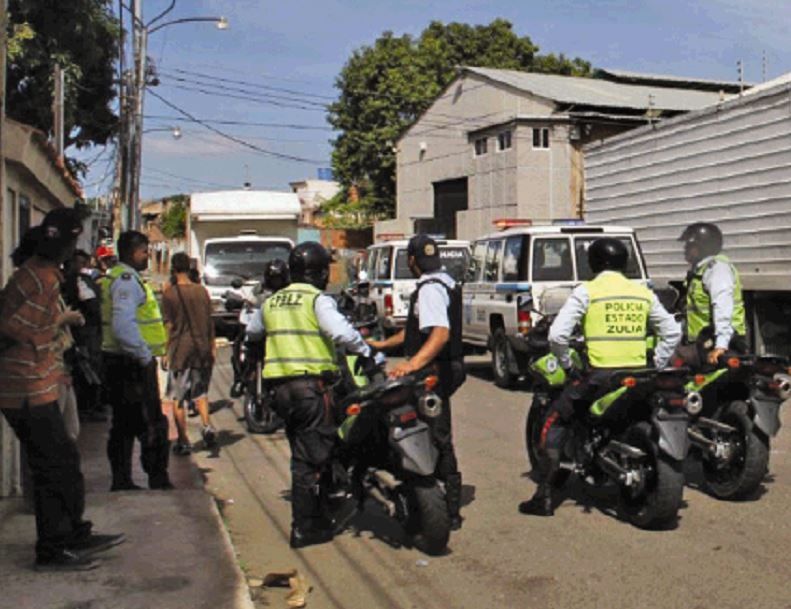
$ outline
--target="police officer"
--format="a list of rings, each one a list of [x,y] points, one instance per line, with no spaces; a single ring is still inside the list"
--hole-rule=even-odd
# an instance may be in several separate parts
[[[138,231],[128,231],[121,234],[118,241],[119,263],[108,271],[106,280],[102,282],[102,347],[105,364],[105,374],[112,411],[112,420],[107,449],[112,471],[112,491],[133,490],[141,489],[132,481],[132,456],[135,436],[139,439],[141,447],[141,463],[148,476],[149,488],[165,490],[173,489],[167,472],[169,451],[168,422],[162,412],[155,356],[165,355],[166,333],[159,307],[152,288],[138,274],[148,266],[148,238]]]
[[[552,491],[560,466],[561,453],[567,434],[567,428],[574,414],[574,402],[591,402],[606,385],[610,375],[608,369],[646,367],[646,337],[649,326],[659,338],[653,355],[655,368],[664,368],[681,338],[680,326],[649,289],[625,277],[629,252],[621,240],[613,238],[601,238],[593,242],[588,249],[588,263],[596,278],[576,287],[550,327],[549,336],[550,347],[571,381],[550,409],[542,434],[540,476],[538,488],[531,499],[520,504],[519,509],[522,513],[550,517],[554,512]],[[578,324],[582,325],[591,370],[584,375],[574,368],[569,351],[569,342]]]
[[[436,242],[428,235],[418,234],[411,238],[407,247],[408,265],[413,275],[418,278],[417,288],[410,298],[407,322],[405,329],[385,341],[369,341],[373,346],[385,350],[403,345],[407,359],[392,370],[390,376],[395,378],[418,371],[430,365],[436,365],[439,379],[438,393],[443,400],[442,414],[433,421],[433,435],[440,453],[435,475],[445,483],[447,503],[453,530],[460,529],[462,521],[460,514],[462,483],[452,439],[450,397],[465,380],[462,337],[462,307],[460,286],[443,270]]]
[[[727,257],[721,253],[723,241],[722,233],[715,224],[700,222],[689,225],[678,239],[684,243],[685,259],[691,266],[686,279],[686,309],[687,331],[686,342],[704,350],[708,350],[708,363],[716,364],[719,357],[729,349],[741,352],[747,351],[745,313],[740,276]],[[695,362],[681,349],[682,358],[691,364]]]
[[[332,523],[321,514],[319,480],[329,460],[335,437],[335,429],[331,408],[331,381],[336,379],[339,373],[334,343],[365,358],[366,365],[372,365],[372,350],[362,337],[338,311],[335,300],[322,293],[329,280],[330,255],[318,242],[305,242],[294,248],[288,258],[292,283],[265,301],[263,308],[263,323],[266,333],[266,350],[263,372],[264,381],[275,391],[275,409],[284,420],[291,450],[292,496],[292,522],[290,544],[293,549],[328,541],[333,537]]]

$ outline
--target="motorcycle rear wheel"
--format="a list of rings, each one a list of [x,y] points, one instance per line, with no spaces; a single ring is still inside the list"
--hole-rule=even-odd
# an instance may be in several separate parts
[[[726,500],[743,498],[754,493],[761,483],[768,470],[769,454],[768,440],[761,436],[755,429],[750,417],[747,404],[742,401],[734,401],[725,408],[718,421],[735,427],[738,431],[738,438],[734,443],[734,455],[730,463],[725,467],[718,467],[713,459],[707,458],[703,459],[703,471],[707,489],[716,498]]]
[[[407,488],[409,511],[409,515],[405,526],[407,533],[411,536],[414,546],[428,555],[439,555],[444,553],[447,547],[450,536],[451,524],[445,494],[436,480],[421,480],[410,482]]]
[[[547,407],[543,407],[538,399],[534,398],[527,415],[525,426],[525,434],[526,450],[529,462],[533,472],[539,473],[541,469],[541,461],[540,448],[541,436],[548,409]],[[554,485],[555,489],[563,487],[571,474],[571,471],[567,469],[562,469],[556,473]]]
[[[247,428],[250,433],[265,434],[270,434],[275,432],[283,426],[283,421],[274,411],[271,406],[265,403],[259,404],[255,395],[248,394],[245,399],[243,407],[244,411],[244,417]]]
[[[643,529],[664,529],[675,523],[683,499],[684,478],[682,464],[662,454],[653,438],[652,429],[649,423],[641,422],[627,430],[624,442],[641,450],[648,455],[650,474],[641,493],[636,497],[632,496],[628,488],[621,488],[620,497],[620,508],[625,517],[634,525]]]

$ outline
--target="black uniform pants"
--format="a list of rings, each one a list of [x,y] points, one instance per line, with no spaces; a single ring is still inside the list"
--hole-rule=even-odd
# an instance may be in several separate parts
[[[27,455],[27,459],[32,475],[37,535],[36,552],[39,558],[50,558],[53,553],[90,534],[91,523],[83,519],[85,500],[84,480],[80,467],[80,454],[74,441],[68,436],[57,401],[45,405],[33,406],[26,404],[20,409],[2,409],[3,414],[15,432]]]
[[[292,502],[292,527],[310,528],[318,525],[317,521],[321,516],[319,497],[320,493],[319,485],[322,474],[329,463],[336,436],[332,413],[332,401],[330,391],[320,379],[313,377],[302,377],[275,383],[275,409],[279,416],[284,419],[291,452]]]
[[[570,382],[566,385],[561,394],[550,407],[541,435],[541,446],[544,451],[554,451],[561,452],[567,436],[567,429],[575,414],[575,404],[590,404],[607,390],[612,372],[605,370],[593,370],[584,377]]]
[[[113,486],[132,484],[132,457],[135,437],[139,440],[141,447],[141,466],[148,475],[150,486],[157,486],[168,481],[167,471],[169,455],[168,422],[162,411],[158,379],[156,360],[144,367],[135,360],[127,356],[104,353],[105,376],[112,413],[112,419],[107,448],[113,479]]]

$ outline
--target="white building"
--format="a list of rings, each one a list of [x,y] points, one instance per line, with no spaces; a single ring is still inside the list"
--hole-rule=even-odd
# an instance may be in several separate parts
[[[335,196],[340,190],[340,184],[336,181],[317,179],[306,179],[306,180],[291,182],[290,186],[292,190],[299,198],[301,208],[300,221],[300,226],[311,226],[315,225],[316,217],[323,203],[327,202]]]
[[[607,138],[629,129],[712,104],[739,91],[739,83],[687,80],[673,77],[640,75],[613,71],[599,71],[596,78],[582,78],[473,67],[461,69],[458,76],[397,142],[397,219],[376,223],[375,234],[411,234],[419,231],[444,234],[449,238],[472,239],[490,230],[492,221],[498,218],[528,218],[536,221],[583,216],[584,174],[583,144]]]

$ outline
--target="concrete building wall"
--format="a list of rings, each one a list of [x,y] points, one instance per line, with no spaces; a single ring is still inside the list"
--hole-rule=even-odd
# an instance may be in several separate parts
[[[514,137],[511,149],[498,153],[496,143],[498,129],[487,133],[488,153],[477,158],[474,154],[474,144],[468,139],[468,132],[493,124],[506,122],[520,115],[534,115],[549,116],[553,109],[552,102],[530,98],[524,94],[501,87],[496,87],[480,78],[468,75],[460,79],[444,92],[398,143],[397,160],[397,219],[378,223],[375,233],[412,233],[413,218],[434,217],[434,182],[468,177],[468,210],[457,215],[458,238],[470,239],[489,229],[492,216],[500,217],[503,209],[516,209],[518,200],[517,149],[522,142]]]

